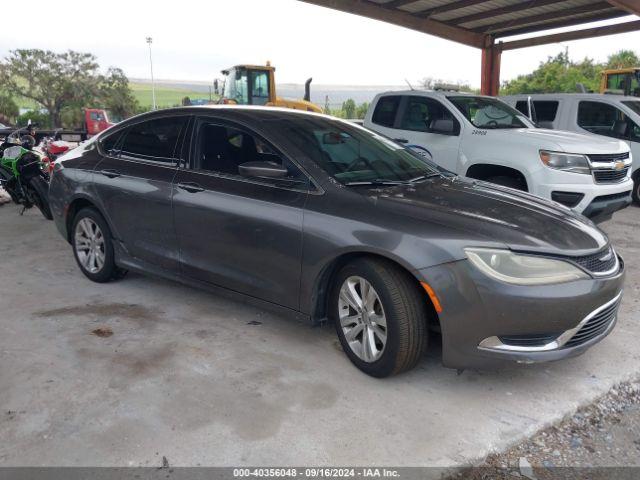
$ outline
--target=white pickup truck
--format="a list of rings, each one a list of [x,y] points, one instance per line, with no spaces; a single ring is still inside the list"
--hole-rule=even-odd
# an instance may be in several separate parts
[[[620,95],[604,94],[576,94],[562,93],[554,94],[518,95],[501,97],[502,100],[514,107],[535,121],[541,127],[592,134],[619,139],[626,142],[636,160],[633,165],[632,172],[632,177],[634,181],[633,200],[640,205],[640,98]]]
[[[530,192],[541,197],[558,202],[597,221],[607,220],[616,211],[630,205],[633,183],[630,178],[632,159],[628,144],[619,140],[538,128],[520,112],[495,98],[449,91],[408,90],[378,94],[373,101],[364,119],[364,126],[393,139],[432,159],[439,165],[457,174],[479,179]]]

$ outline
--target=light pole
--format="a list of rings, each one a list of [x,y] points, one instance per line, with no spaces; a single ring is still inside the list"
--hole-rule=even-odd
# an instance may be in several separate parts
[[[153,71],[152,53],[151,51],[152,37],[146,37],[146,42],[148,43],[149,47],[149,51],[150,69],[151,73],[152,93],[152,100],[153,110],[157,109],[156,108],[156,102],[155,87]]]

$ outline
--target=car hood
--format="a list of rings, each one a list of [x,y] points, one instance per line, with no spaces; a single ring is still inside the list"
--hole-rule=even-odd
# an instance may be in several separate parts
[[[617,139],[566,131],[537,128],[523,128],[518,130],[505,129],[491,130],[493,138],[498,137],[504,137],[504,141],[515,140],[514,133],[519,137],[518,142],[526,142],[539,148],[560,151],[566,153],[589,154],[611,154],[628,152],[629,148],[626,143]]]
[[[566,255],[582,255],[598,251],[608,244],[607,236],[589,220],[560,205],[523,192],[479,181],[457,177],[440,177],[413,184],[363,188],[361,192],[366,199],[393,215],[401,215],[429,223],[434,223],[458,231],[464,231],[471,241],[476,240],[485,244],[503,245],[514,250]]]

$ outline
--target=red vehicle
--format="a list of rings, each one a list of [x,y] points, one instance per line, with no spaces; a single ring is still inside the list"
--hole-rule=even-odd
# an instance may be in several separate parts
[[[99,133],[114,125],[108,119],[107,112],[102,109],[84,109],[85,117],[84,121],[87,137],[90,137]]]
[[[83,110],[84,116],[82,124],[79,129],[71,129],[41,130],[37,128],[35,132],[36,143],[40,143],[45,137],[50,137],[56,140],[62,140],[68,142],[80,142],[100,133],[113,125],[109,120],[106,110],[95,108],[87,108]],[[16,129],[8,127],[4,129],[0,128],[0,137],[8,135]]]

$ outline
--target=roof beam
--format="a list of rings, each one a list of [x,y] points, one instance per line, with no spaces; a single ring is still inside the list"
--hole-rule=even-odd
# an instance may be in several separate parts
[[[539,33],[548,30],[587,24],[587,23],[613,19],[625,16],[627,15],[624,11],[616,10],[612,10],[609,12],[601,12],[594,15],[591,15],[568,19],[567,18],[559,20],[555,22],[550,22],[522,27],[523,28],[508,29],[493,33],[495,37],[503,38],[511,36],[533,33]]]
[[[413,12],[413,14],[423,17],[431,17],[431,16],[443,13],[472,6],[486,2],[486,0],[459,0],[451,3],[428,9],[420,11]]]
[[[537,37],[503,43],[496,45],[503,50],[510,50],[528,47],[548,44],[594,37],[604,36],[630,32],[640,30],[640,20],[592,28]]]
[[[565,9],[534,15],[519,18],[491,24],[484,26],[474,28],[474,30],[480,33],[492,33],[513,27],[518,27],[551,20],[558,20],[575,15],[602,11],[614,8],[608,3],[603,1],[598,3]]]
[[[637,0],[607,0],[610,4],[617,7],[625,10],[634,15],[640,16],[640,2]]]
[[[298,0],[304,2],[374,19],[433,35],[474,47],[481,48],[485,45],[485,36],[481,34],[435,21],[428,18],[421,18],[400,10],[385,8],[378,4],[364,0]]]
[[[392,8],[390,9],[401,7],[408,4],[413,3],[414,3],[418,0],[392,0],[390,1],[385,3],[379,4],[381,6],[385,8]]]
[[[525,9],[535,8],[558,3],[558,0],[531,0],[526,2],[505,6],[482,12],[465,16],[450,19],[445,23],[452,25],[459,25],[485,19],[491,18],[505,14],[523,11]]]

